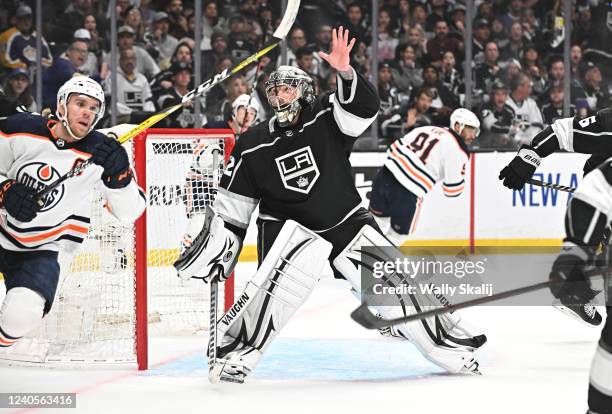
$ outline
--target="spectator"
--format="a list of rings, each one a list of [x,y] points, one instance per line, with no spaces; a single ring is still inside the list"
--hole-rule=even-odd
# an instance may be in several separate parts
[[[361,43],[367,44],[366,27],[363,20],[364,16],[363,9],[361,5],[357,2],[353,2],[347,6],[347,16],[348,22],[346,28],[352,36],[356,39],[355,44],[357,47]]]
[[[253,98],[258,102],[260,110],[258,111],[256,123],[268,121],[274,114],[273,110],[267,99],[266,92],[266,83],[269,78],[270,73],[268,69],[263,69],[259,74],[256,80],[255,85],[255,89],[252,94]]]
[[[140,0],[139,8],[141,15],[141,19],[145,27],[145,32],[151,30],[153,24],[155,12],[150,6],[152,0]]]
[[[491,22],[491,35],[490,40],[495,41],[497,44],[499,51],[506,47],[509,43],[509,38],[504,28],[503,24],[499,18],[494,18]]]
[[[426,26],[427,20],[427,13],[424,5],[420,3],[415,3],[412,5],[411,18],[411,27],[419,26],[421,27],[423,32],[424,32]]]
[[[446,22],[446,0],[432,0],[428,3],[431,9],[428,15],[424,27],[426,32],[435,32],[435,28],[438,22],[442,21]]]
[[[127,10],[126,15],[125,21],[125,25],[130,27],[134,30],[135,38],[135,42],[138,44],[144,44],[145,42],[144,36],[146,32],[146,28],[142,20],[140,9],[131,5]]]
[[[74,34],[73,39],[82,41],[88,43],[88,53],[84,64],[78,68],[79,73],[83,74],[90,77],[97,76],[99,75],[98,59],[95,54],[91,51],[90,47],[91,41],[91,37],[90,32],[86,29],[77,29]]]
[[[177,62],[183,62],[190,65],[193,65],[193,51],[187,42],[184,41],[179,43],[170,61],[170,66],[166,69],[158,73],[151,82],[151,89],[153,93],[159,93],[158,89],[169,89],[173,85],[172,81],[173,73],[171,69],[171,65]],[[190,87],[194,85],[190,85]]]
[[[395,110],[399,109],[399,99],[397,87],[393,84],[392,79],[391,65],[389,61],[384,61],[379,63],[378,68],[378,92],[380,99],[380,111],[379,118],[384,119],[389,118]]]
[[[298,27],[294,27],[289,33],[287,42],[288,48],[287,47],[286,65],[297,67],[296,57],[295,52],[300,48],[306,46],[306,40],[305,33],[302,29]],[[282,60],[282,56],[279,56],[277,62],[277,67],[283,64],[281,60]]]
[[[408,35],[408,44],[413,47],[415,54],[415,62],[417,65],[422,66],[424,62],[424,58],[426,54],[426,42],[423,29],[421,25],[416,25],[409,30]]]
[[[485,45],[484,56],[484,62],[476,66],[474,78],[475,78],[475,89],[480,94],[490,94],[492,91],[491,86],[500,79],[501,72],[499,62],[499,51],[496,42],[492,41],[488,41]]]
[[[398,59],[399,63],[392,70],[392,76],[393,82],[401,92],[411,95],[414,88],[420,88],[423,83],[422,73],[422,69],[416,62],[416,55],[413,47],[409,44],[405,44],[398,47]]]
[[[318,67],[314,58],[312,49],[308,47],[303,47],[296,50],[296,55],[297,67],[301,69],[308,74],[313,78],[319,78]]]
[[[510,144],[509,135],[515,116],[513,110],[507,105],[508,89],[501,81],[495,81],[491,86],[490,100],[482,105],[480,111],[480,116],[483,133],[477,142],[481,148],[501,148],[506,147]]]
[[[539,34],[541,30],[540,23],[531,7],[527,7],[522,10],[521,19],[521,23],[523,27],[524,35],[529,42],[538,43]]]
[[[215,74],[215,69],[221,58],[227,57],[228,49],[228,40],[226,35],[221,30],[213,33],[211,40],[212,49],[203,51],[201,53],[201,60],[202,64],[201,68],[202,72],[202,78],[207,79]]]
[[[550,95],[550,89],[554,86],[564,86],[564,78],[565,70],[564,61],[562,56],[552,56],[549,61],[548,72],[548,80],[544,92],[541,96],[539,103],[541,106],[548,102]],[[581,99],[585,98],[585,91],[577,79],[573,79],[570,83],[570,99],[573,103],[577,99]]]
[[[230,31],[228,35],[229,50],[233,59],[238,62],[242,60],[256,52],[255,46],[251,41],[247,28],[246,20],[240,15],[235,15],[230,18],[228,23]]]
[[[507,13],[500,17],[506,31],[511,31],[511,28],[514,23],[521,23],[521,19],[523,8],[523,0],[511,0],[509,6]]]
[[[157,12],[155,15],[153,27],[153,32],[146,35],[147,41],[147,45],[146,47],[149,52],[158,63],[165,59],[170,59],[179,42],[176,38],[169,34],[169,18],[166,12]]]
[[[395,26],[399,28],[398,35],[400,42],[406,42],[407,33],[411,26],[410,1],[408,0],[399,0],[398,5],[398,15]]]
[[[544,75],[544,71],[539,58],[539,53],[534,44],[526,44],[522,54],[523,55],[522,66],[532,81],[533,97],[537,99],[542,94],[545,89],[545,85],[546,81]]]
[[[435,37],[431,39],[427,42],[427,51],[430,63],[438,67],[440,67],[444,52],[451,51],[456,57],[462,48],[462,43],[455,38],[449,37],[448,32],[448,26],[445,20],[440,20],[435,23],[435,27],[434,31]]]
[[[532,90],[531,81],[525,73],[520,72],[511,78],[510,87],[511,93],[508,99],[507,103],[514,112],[515,116],[513,125],[515,129],[514,136],[512,138],[516,145],[528,144],[535,135],[543,129],[543,122],[542,115],[534,99],[530,97]]]
[[[405,133],[413,129],[421,126],[432,125],[433,123],[433,119],[435,115],[432,110],[431,107],[434,96],[432,92],[427,88],[420,88],[415,95],[414,104],[406,113],[405,126]]]
[[[522,57],[522,51],[525,45],[523,30],[522,26],[520,22],[515,22],[511,24],[510,29],[509,43],[501,50],[501,59],[504,60],[512,59],[516,59],[520,61]]]
[[[159,110],[181,103],[182,97],[190,91],[189,86],[191,82],[192,67],[188,64],[184,62],[175,62],[171,68],[173,74],[172,79],[173,87],[160,91],[154,95],[154,100]],[[206,119],[199,121],[196,120],[194,112],[194,105],[198,104],[203,105],[203,100],[196,99],[188,104],[183,108],[175,112],[160,122],[163,126],[171,128],[189,128],[200,127],[206,123]],[[201,113],[204,113],[204,107],[201,105]]]
[[[440,77],[442,82],[451,92],[457,96],[461,94],[465,94],[465,88],[463,75],[456,67],[456,62],[454,54],[449,51],[444,53],[440,70]]]
[[[137,72],[143,74],[148,79],[152,79],[161,70],[146,50],[141,47],[134,44],[135,40],[135,34],[133,29],[129,26],[124,25],[118,28],[118,45],[119,51],[127,49],[133,49],[135,53],[136,57]],[[110,54],[105,54],[105,62],[110,65]]]
[[[231,113],[231,103],[239,96],[245,94],[249,94],[248,85],[244,76],[239,75],[231,78],[225,83],[225,99],[220,101],[216,101],[212,108],[207,108],[207,113],[208,121],[223,121],[229,118],[229,114]]]
[[[564,88],[562,84],[557,84],[548,89],[549,97],[547,101],[541,108],[542,112],[542,116],[544,123],[550,125],[556,120],[564,117]],[[576,105],[570,104],[570,116],[573,117],[576,113]]]
[[[36,37],[32,31],[32,11],[30,7],[25,5],[21,5],[17,9],[15,16],[11,18],[12,27],[0,34],[0,61],[3,67],[7,69],[23,68],[32,70],[36,61]],[[44,38],[41,38],[43,50],[42,55],[42,65],[45,67],[50,67],[54,61],[46,41]]]
[[[145,76],[138,72],[136,66],[136,56],[135,51],[131,48],[121,50],[119,60],[119,69],[117,75],[117,102],[118,116],[127,116],[128,120],[123,121],[129,123],[140,123],[155,111],[152,94],[148,81]],[[110,76],[105,82],[105,94],[111,95],[111,81]],[[146,111],[146,114],[141,113]]]
[[[105,21],[98,16],[94,7],[94,2],[90,0],[73,0],[70,5],[58,19],[58,23],[53,30],[54,41],[62,48],[70,44],[73,38],[73,34],[77,29],[81,28],[86,16],[91,15],[95,16],[96,22],[101,22]]]
[[[572,79],[578,79],[580,76],[580,67],[583,63],[582,58],[583,54],[582,53],[582,49],[579,45],[575,45],[570,48],[570,53],[571,73]]]
[[[479,19],[474,22],[473,49],[473,60],[476,65],[481,64],[485,59],[484,57],[485,47],[490,37],[491,33],[488,21],[484,19]]]
[[[331,41],[332,27],[328,24],[321,24],[318,30],[316,36],[316,42],[309,47],[314,51],[313,55],[318,72],[319,76],[323,79],[327,77],[331,69],[328,63],[319,57],[318,52],[323,52],[328,53],[331,48]]]
[[[16,101],[17,105],[22,105],[28,112],[36,112],[37,106],[32,94],[30,86],[30,79],[28,71],[22,68],[15,68],[8,76],[4,88],[4,92],[6,96]]]
[[[466,6],[460,3],[456,3],[452,8],[451,12],[449,28],[449,35],[461,41],[464,37],[465,27],[465,20]]]
[[[506,62],[506,66],[503,71],[501,75],[501,79],[504,83],[509,85],[513,77],[518,74],[522,71],[522,66],[517,59],[511,59]]]
[[[203,51],[212,49],[212,37],[215,31],[219,31],[222,22],[218,14],[218,10],[216,2],[212,0],[208,0],[205,4],[204,9],[202,14],[203,19],[202,30],[202,37],[201,50]]]
[[[377,53],[379,61],[394,59],[395,50],[398,45],[399,41],[395,34],[390,11],[384,8],[379,11],[378,22],[378,46]]]
[[[101,62],[104,49],[104,40],[100,37],[97,25],[97,20],[94,14],[89,14],[84,17],[83,23],[83,28],[89,32],[90,38],[88,48],[89,52],[94,54],[98,62]]]
[[[187,35],[188,29],[188,23],[186,18],[183,14],[183,5],[182,0],[169,0],[165,9],[167,15],[168,21],[168,29],[167,33],[176,39],[181,39]]]
[[[424,81],[423,86],[431,91],[433,97],[431,107],[433,111],[433,117],[434,125],[445,126],[450,122],[450,113],[459,106],[458,96],[456,96],[440,81],[438,69],[431,64],[424,67],[423,72],[423,77]]]
[[[324,89],[324,91],[336,91],[337,89],[337,72],[333,71],[331,71],[325,80]]]
[[[598,110],[603,109],[610,106],[610,86],[604,87],[602,83],[603,80],[600,68],[591,62],[589,62],[583,66],[582,76],[583,80],[583,86],[590,114],[592,114]]]
[[[64,83],[78,72],[78,68],[84,64],[88,54],[88,43],[81,40],[74,40],[67,50],[56,59],[53,64],[43,75],[43,108],[50,108],[54,112],[56,108],[56,99],[58,90]]]

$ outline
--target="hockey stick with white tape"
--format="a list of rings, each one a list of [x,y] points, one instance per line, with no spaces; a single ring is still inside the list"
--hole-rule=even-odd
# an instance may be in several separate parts
[[[190,102],[195,98],[204,94],[214,87],[245,68],[249,65],[256,62],[263,56],[275,48],[286,36],[293,25],[299,9],[300,4],[300,0],[288,0],[287,7],[284,15],[280,24],[273,34],[271,39],[265,47],[245,59],[233,67],[224,70],[185,95],[180,103],[165,109],[153,115],[117,139],[122,144],[132,139],[144,131],[170,115]],[[44,197],[60,185],[66,180],[81,173],[92,161],[87,160],[74,168],[54,182],[40,191],[37,195],[39,205],[44,205]]]
[[[368,329],[379,329],[387,327],[428,318],[452,312],[456,310],[475,306],[539,290],[550,286],[553,282],[549,280],[532,285],[510,290],[489,296],[482,297],[451,305],[413,314],[408,316],[390,319],[385,319],[375,315],[370,311],[367,304],[363,303],[350,314],[351,318],[360,325]],[[602,275],[605,279],[605,271],[611,269],[595,269],[585,273],[585,277],[592,277]]]
[[[573,193],[576,189],[577,188],[566,186],[565,186],[553,183],[549,183],[534,179],[528,179],[527,182],[533,185],[539,186],[552,189],[557,190]]]

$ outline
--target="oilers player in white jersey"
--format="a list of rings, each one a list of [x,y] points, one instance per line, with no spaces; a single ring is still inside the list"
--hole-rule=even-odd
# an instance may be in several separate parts
[[[60,269],[57,259],[60,250],[69,252],[75,250],[87,235],[92,189],[98,186],[103,194],[111,213],[122,222],[129,223],[139,217],[145,207],[144,195],[139,189],[133,176],[126,151],[118,142],[92,129],[105,111],[104,94],[99,84],[90,78],[78,76],[70,79],[58,90],[56,120],[51,120],[36,114],[24,113],[10,116],[0,121],[0,270],[3,274],[7,293],[0,309],[0,347],[9,347],[30,331],[37,327],[41,320],[51,309],[57,287]],[[38,192],[77,165],[90,158],[94,164],[77,176],[67,180],[42,200],[38,200]]]
[[[314,96],[313,81],[303,70],[283,65],[272,73],[266,84],[267,98],[276,116],[244,133],[237,142],[224,173],[216,199],[207,212],[203,229],[175,265],[181,277],[198,277],[207,281],[214,277],[223,280],[230,275],[239,254],[252,213],[259,205],[258,230],[258,270],[228,312],[213,327],[220,345],[209,347],[211,362],[209,379],[241,382],[254,369],[264,352],[297,309],[305,302],[320,277],[327,259],[336,273],[346,280],[356,292],[362,292],[362,272],[372,268],[367,250],[377,257],[401,254],[383,235],[371,214],[361,206],[361,199],[352,178],[349,158],[354,142],[369,126],[378,113],[380,101],[374,87],[350,66],[349,54],[356,41],[341,27],[332,31],[331,54],[319,53],[337,73],[338,90]],[[397,328],[427,358],[451,373],[477,373],[478,365],[475,353],[486,341],[486,336],[471,334],[454,314],[414,324],[405,324]],[[430,295],[399,294],[390,298],[388,305],[373,306],[386,317],[397,317],[418,312],[425,306],[442,306],[440,299]],[[385,280],[389,287],[396,281]]]
[[[427,126],[416,128],[401,138],[392,143],[387,152],[387,157],[383,166],[379,171],[373,183],[369,209],[390,240],[400,247],[407,234],[413,231],[417,221],[420,206],[423,198],[434,186],[437,182],[442,182],[442,188],[446,197],[459,197],[465,186],[465,177],[466,165],[470,156],[467,146],[479,135],[480,123],[475,114],[464,108],[459,108],[452,113],[450,119],[450,128]]]

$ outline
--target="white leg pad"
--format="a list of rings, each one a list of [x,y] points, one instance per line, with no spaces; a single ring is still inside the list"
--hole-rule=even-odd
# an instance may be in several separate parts
[[[474,335],[467,331],[466,326],[461,326],[459,317],[451,314],[447,314],[436,317],[395,326],[396,330],[411,341],[425,357],[434,363],[452,373],[467,371],[465,367],[473,366],[475,362],[474,353],[487,339],[482,335]],[[362,255],[362,247],[380,246],[385,248],[378,251],[376,260],[392,261],[396,258],[401,257],[402,253],[396,249],[377,231],[370,226],[366,225],[347,247],[333,261],[334,265],[353,286],[357,291],[361,293],[361,266],[368,266],[368,261],[364,262]],[[414,295],[398,295],[396,304],[388,306],[373,306],[384,317],[390,319],[409,315],[442,306],[441,301],[432,295],[425,295],[418,293]],[[399,279],[391,281],[397,285]]]
[[[269,345],[299,307],[306,301],[319,279],[332,248],[330,243],[293,221],[287,221],[284,225],[258,270],[241,294],[237,297],[233,306],[217,323],[219,343],[218,364],[223,365],[220,374],[220,379],[229,381],[240,382],[255,366]]]
[[[45,302],[45,299],[38,293],[28,288],[22,287],[15,287],[7,292],[6,296],[0,309],[0,346],[10,346],[20,338],[37,327],[42,319]]]

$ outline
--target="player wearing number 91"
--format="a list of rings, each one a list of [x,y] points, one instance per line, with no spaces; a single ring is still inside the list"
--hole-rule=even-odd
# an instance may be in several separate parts
[[[452,113],[450,119],[450,128],[427,126],[415,128],[403,137],[392,143],[388,150],[384,165],[379,171],[374,181],[370,201],[370,210],[383,230],[391,241],[400,246],[406,235],[414,230],[418,217],[418,212],[422,199],[434,186],[436,182],[441,181],[444,194],[448,197],[458,197],[464,189],[466,164],[469,158],[469,151],[466,144],[470,144],[479,134],[480,123],[475,114],[465,108],[459,108]]]
[[[203,228],[175,265],[181,277],[198,277],[208,281],[213,276],[228,277],[235,263],[253,211],[259,205],[258,230],[258,270],[228,312],[218,321],[216,334],[219,344],[209,374],[210,379],[241,382],[255,366],[274,338],[313,290],[328,258],[337,275],[347,280],[355,291],[361,292],[362,269],[372,268],[362,248],[369,248],[386,258],[386,248],[401,255],[382,234],[373,217],[363,207],[352,176],[349,158],[354,142],[369,126],[377,114],[380,104],[375,88],[350,66],[350,52],[355,40],[341,27],[332,31],[331,54],[319,53],[338,73],[338,90],[315,97],[310,76],[297,68],[282,66],[272,73],[266,85],[267,99],[276,113],[273,118],[250,129],[240,137],[231,155],[212,208],[208,209]],[[473,354],[487,339],[482,335],[472,336],[453,315],[397,327],[423,355],[450,372],[477,372],[478,365]],[[389,305],[376,307],[387,318],[418,312],[421,306],[443,306],[433,295],[416,297],[397,295]],[[391,286],[395,279],[382,282]]]
[[[92,129],[104,112],[104,94],[98,82],[85,77],[73,77],[58,90],[56,121],[36,114],[23,113],[10,116],[0,121],[0,271],[3,275],[7,292],[0,310],[0,347],[9,347],[39,324],[41,318],[51,310],[58,283],[60,268],[57,260],[59,251],[73,252],[88,234],[93,193],[92,189],[99,189],[113,216],[125,223],[133,222],[145,208],[144,196],[133,179],[127,153],[118,142]],[[40,201],[37,195],[41,189],[52,183],[79,163],[91,158],[94,164],[79,175],[67,180]]]

